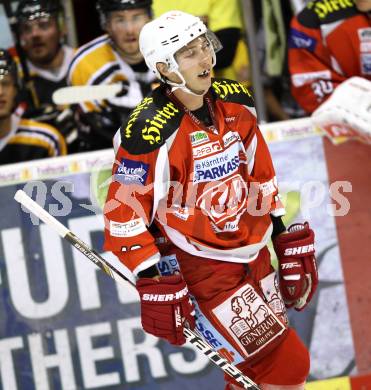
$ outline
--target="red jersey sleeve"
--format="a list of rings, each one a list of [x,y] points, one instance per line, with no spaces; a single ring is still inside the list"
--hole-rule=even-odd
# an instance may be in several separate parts
[[[120,146],[117,153],[112,171],[112,181],[110,185],[104,209],[105,229],[105,238],[104,249],[112,252],[135,274],[157,263],[160,257],[153,237],[147,228],[151,223],[153,212],[153,200],[154,194],[153,190],[154,172],[156,161],[157,151],[147,154],[131,155]]]
[[[330,96],[333,91],[346,77],[335,70],[330,52],[324,43],[324,39],[319,26],[308,27],[301,24],[299,16],[292,19],[289,39],[288,60],[289,68],[291,79],[291,90],[292,94],[300,106],[309,113],[313,112],[316,108]],[[306,8],[303,12],[309,12]]]

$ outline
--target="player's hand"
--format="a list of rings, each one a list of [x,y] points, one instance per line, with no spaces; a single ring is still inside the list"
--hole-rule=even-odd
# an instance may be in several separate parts
[[[287,233],[283,233],[277,236],[273,241],[274,248],[278,258],[279,266],[279,276],[281,293],[287,307],[293,307],[300,312],[311,300],[318,284],[318,275],[316,261],[314,254],[314,233],[307,222],[303,224],[295,224],[290,226]]]
[[[190,299],[187,286],[182,276],[178,275],[166,276],[155,278],[142,278],[138,279],[136,286],[140,296],[142,326],[145,331],[155,336],[163,338],[175,345],[181,345],[185,343],[185,338],[183,334],[183,327],[186,325],[192,329],[195,327],[194,312],[194,307]]]

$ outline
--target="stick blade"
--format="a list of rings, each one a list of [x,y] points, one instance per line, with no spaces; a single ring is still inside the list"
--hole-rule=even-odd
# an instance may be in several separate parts
[[[122,90],[122,86],[119,82],[114,84],[100,85],[95,85],[73,86],[61,88],[55,91],[52,96],[53,103],[57,105],[76,104],[87,101],[108,99],[114,97]]]

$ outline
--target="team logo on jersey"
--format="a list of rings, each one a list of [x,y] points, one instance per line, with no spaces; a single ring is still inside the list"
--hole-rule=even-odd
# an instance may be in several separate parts
[[[292,28],[290,31],[289,42],[289,47],[292,48],[302,48],[312,52],[315,50],[317,42],[315,39],[302,32]]]
[[[241,215],[247,210],[248,190],[247,184],[239,174],[237,174],[226,180],[219,182],[203,191],[202,195],[196,200],[196,207],[198,207],[209,217],[215,232],[234,231],[238,230],[238,225]]]
[[[211,181],[216,180],[220,180],[232,174],[237,171],[240,165],[239,144],[234,144],[227,149],[220,153],[215,154],[211,156],[198,160],[194,161],[194,172],[193,183],[198,183]]]
[[[189,134],[192,146],[196,146],[209,141],[209,137],[207,133],[205,131],[201,130]]]
[[[137,161],[123,158],[114,175],[114,179],[124,184],[139,184],[144,185],[148,176],[149,164],[144,163],[140,161]]]
[[[219,141],[213,141],[215,142],[210,142],[206,144],[203,144],[199,146],[193,148],[193,156],[194,158],[198,158],[206,156],[222,150],[222,148]]]
[[[251,357],[276,340],[279,336],[283,334],[286,328],[251,285],[246,284],[225,301],[221,304],[212,310],[215,315],[229,334],[244,351],[247,357]]]

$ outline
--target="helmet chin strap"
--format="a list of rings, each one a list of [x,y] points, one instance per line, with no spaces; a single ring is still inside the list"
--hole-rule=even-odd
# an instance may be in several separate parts
[[[203,91],[205,92],[200,93],[196,93],[187,87],[186,84],[185,80],[183,76],[179,71],[180,70],[174,70],[173,72],[179,76],[179,77],[182,81],[181,83],[177,83],[167,80],[166,83],[172,86],[171,91],[173,92],[178,89],[180,89],[187,93],[188,93],[195,96],[204,96],[207,92],[208,90]]]

